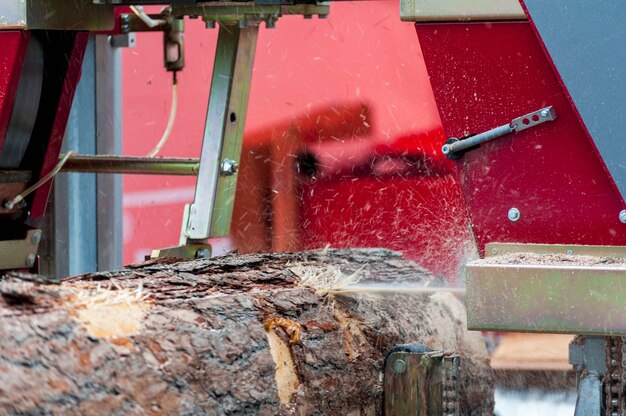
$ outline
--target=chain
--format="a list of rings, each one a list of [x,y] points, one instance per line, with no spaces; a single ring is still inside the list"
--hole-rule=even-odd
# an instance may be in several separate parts
[[[624,382],[626,379],[626,344],[623,337],[606,337],[606,363],[607,371],[603,382],[606,412],[607,416],[624,416]]]
[[[443,390],[442,397],[443,401],[442,405],[443,409],[443,416],[456,416],[460,414],[459,399],[459,356],[453,355],[443,356],[442,386]]]

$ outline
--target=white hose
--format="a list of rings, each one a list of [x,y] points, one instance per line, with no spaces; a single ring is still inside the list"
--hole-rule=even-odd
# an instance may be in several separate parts
[[[177,83],[174,79],[172,86],[172,100],[169,118],[166,128],[160,140],[157,144],[152,151],[147,154],[147,157],[155,157],[166,143],[171,133],[173,127],[177,112],[177,104],[178,100],[177,87]]]
[[[33,185],[12,199],[4,203],[5,209],[12,209],[19,203],[27,196],[36,190],[44,184],[53,178],[61,169],[72,155],[76,153],[73,151],[69,151],[57,164],[54,168]]]

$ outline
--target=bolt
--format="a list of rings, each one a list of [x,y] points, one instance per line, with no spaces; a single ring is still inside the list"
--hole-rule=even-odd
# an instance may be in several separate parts
[[[626,208],[625,210],[621,210],[619,214],[619,218],[620,222],[625,223],[626,223]]]
[[[497,249],[496,248],[492,248],[492,251],[491,249],[492,254],[497,254]]]
[[[209,258],[210,256],[210,251],[206,248],[201,248],[197,250],[195,255],[196,259]]]
[[[35,232],[34,232],[31,238],[32,243],[36,245],[37,244],[41,241],[41,236],[42,238],[41,231],[37,231]]]
[[[573,250],[570,249],[566,251],[566,254],[570,256],[574,254]]]
[[[508,219],[512,222],[516,222],[520,219],[521,215],[520,211],[516,208],[511,208],[508,212]]]
[[[445,156],[446,155],[450,153],[450,146],[447,144],[446,144],[442,146],[442,152]]]
[[[400,374],[406,371],[407,367],[407,366],[406,362],[400,359],[399,359],[395,361],[393,365],[393,369],[394,373],[399,374]]]
[[[549,110],[545,110],[545,109],[541,111],[540,114],[542,118],[546,118],[548,117],[550,113],[549,114]]]
[[[26,266],[29,267],[29,268],[34,266],[36,258],[35,254],[29,254],[26,259]]]
[[[611,402],[612,406],[616,406],[615,407],[619,404],[619,401],[616,399],[612,399]]]
[[[231,159],[226,158],[222,160],[221,167],[221,171],[222,175],[226,176],[230,176],[236,174],[238,170],[238,166],[237,162]]]

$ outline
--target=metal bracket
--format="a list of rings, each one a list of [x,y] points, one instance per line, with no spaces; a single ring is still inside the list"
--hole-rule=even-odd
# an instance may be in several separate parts
[[[468,150],[481,144],[513,132],[519,132],[546,122],[555,120],[557,116],[553,107],[549,106],[525,115],[514,119],[508,124],[503,125],[479,134],[467,137],[463,139],[451,138],[442,146],[442,153],[450,159],[454,160],[459,158]]]
[[[29,229],[24,239],[6,240],[0,241],[0,270],[21,269],[31,268],[35,265],[38,247],[42,237],[42,231],[39,229]]]
[[[431,351],[423,345],[416,344],[398,346],[389,353],[385,361],[384,378],[384,416],[427,416],[436,415],[455,416],[460,415],[459,396],[459,369],[460,357],[440,351]]]

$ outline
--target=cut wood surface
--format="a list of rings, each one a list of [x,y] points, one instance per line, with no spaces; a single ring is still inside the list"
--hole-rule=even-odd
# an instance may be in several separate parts
[[[544,334],[522,333],[507,333],[502,339],[491,356],[491,365],[494,370],[548,370],[571,371],[574,370],[568,360],[569,344],[575,336],[564,334]]]
[[[165,259],[132,266],[116,272],[90,274],[67,279],[60,284],[46,284],[29,275],[7,275],[0,284],[0,414],[127,415],[143,414],[230,415],[379,415],[382,408],[382,373],[385,354],[397,343],[423,343],[432,348],[458,353],[462,356],[461,401],[462,415],[493,415],[493,382],[484,343],[479,333],[467,332],[464,305],[450,293],[414,296],[347,296],[325,295],[301,284],[302,278],[334,275],[339,278],[357,273],[365,280],[432,282],[433,277],[414,263],[402,259],[398,253],[376,249],[364,249],[235,256],[189,261]]]

